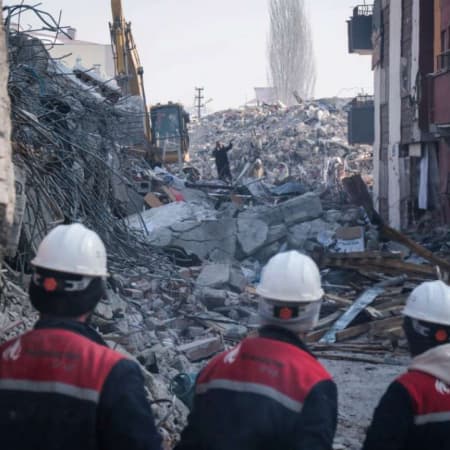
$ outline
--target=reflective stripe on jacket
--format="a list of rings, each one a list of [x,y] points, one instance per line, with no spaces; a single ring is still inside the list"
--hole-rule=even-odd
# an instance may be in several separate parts
[[[420,450],[429,449],[450,450],[450,387],[433,376],[413,369],[401,376],[390,385],[377,407],[363,447],[364,450]]]
[[[160,448],[160,437],[156,431],[150,407],[146,399],[142,376],[138,365],[105,345],[99,335],[86,325],[68,320],[47,320],[38,322],[36,329],[0,346],[0,434],[2,442],[2,450],[43,449],[85,450],[108,449],[139,449],[156,450]]]

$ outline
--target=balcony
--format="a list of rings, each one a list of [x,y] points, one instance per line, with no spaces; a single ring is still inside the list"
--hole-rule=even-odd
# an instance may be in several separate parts
[[[355,53],[363,55],[371,54],[373,49],[372,36],[373,5],[359,5],[354,8],[352,17],[347,21],[348,27],[348,35],[349,53]]]
[[[450,129],[450,51],[447,51],[437,56],[437,71],[429,76],[430,104],[429,115],[430,119],[431,131],[438,132],[447,135]]]
[[[348,140],[349,144],[365,144],[372,145],[374,141],[374,101],[372,96],[364,95],[360,95],[352,100],[349,105],[348,116]]]

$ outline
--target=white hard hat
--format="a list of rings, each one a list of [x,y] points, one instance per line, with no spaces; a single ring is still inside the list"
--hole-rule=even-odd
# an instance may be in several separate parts
[[[450,326],[450,287],[440,280],[421,283],[411,293],[402,312],[406,316],[416,319],[432,323],[441,324]]]
[[[31,262],[33,266],[51,270],[86,276],[99,277],[108,277],[105,246],[100,238],[94,231],[90,230],[81,224],[77,223],[69,225],[59,225],[49,232],[44,238],[39,246],[36,256]]]
[[[262,271],[261,280],[256,289],[257,294],[264,298],[284,303],[289,302],[297,303],[318,301],[323,297],[323,291],[321,285],[320,273],[318,267],[310,257],[293,250],[288,252],[280,253],[271,258]]]

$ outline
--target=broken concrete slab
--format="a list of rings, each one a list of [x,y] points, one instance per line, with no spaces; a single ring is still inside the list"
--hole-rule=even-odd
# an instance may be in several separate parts
[[[147,238],[148,243],[156,247],[165,247],[170,245],[173,237],[172,231],[168,228],[158,228],[153,230]]]
[[[114,315],[123,315],[123,314],[127,307],[127,303],[124,301],[120,295],[112,290],[108,289],[107,294],[108,300],[111,306]]]
[[[217,264],[208,264],[204,266],[196,281],[196,286],[201,287],[221,288],[225,287],[228,283],[230,278],[230,264]]]
[[[279,208],[285,223],[291,225],[312,220],[321,216],[323,212],[322,205],[319,196],[314,193],[310,192],[283,202],[279,206]]]
[[[161,228],[169,228],[173,225],[179,223],[189,220],[199,221],[204,220],[216,220],[216,214],[213,209],[191,204],[184,202],[173,202],[159,207],[150,209],[137,214],[126,217],[125,222],[130,229],[142,232],[150,236],[154,230]]]
[[[247,327],[241,325],[238,325],[228,328],[224,336],[225,339],[236,340],[234,341],[239,341],[245,337],[248,333],[248,331]]]
[[[208,358],[217,353],[223,350],[223,343],[219,337],[211,337],[209,338],[201,339],[190,343],[181,345],[176,348],[180,352],[185,353],[190,362],[194,362],[202,360]]]
[[[265,246],[259,250],[254,255],[257,260],[264,264],[265,263],[273,256],[279,252],[280,252],[284,245],[277,241]]]
[[[316,239],[321,232],[326,231],[330,229],[330,224],[326,222],[321,219],[317,219],[311,221],[298,224],[293,226],[289,228],[288,245],[293,249],[304,249],[305,243],[308,239]]]
[[[97,305],[95,309],[95,313],[107,320],[109,320],[113,319],[113,310],[110,304],[107,303],[103,301],[102,301],[97,304]]]
[[[246,278],[240,266],[236,266],[238,267],[231,267],[230,270],[229,285],[231,289],[238,293],[243,291],[247,285],[248,283]]]
[[[240,212],[238,217],[241,219],[256,220],[260,220],[265,222],[269,226],[279,225],[283,223],[283,217],[280,213],[278,206],[256,205]]]
[[[227,304],[228,296],[227,291],[220,289],[216,289],[208,287],[202,287],[195,290],[195,294],[198,299],[209,309],[213,309],[217,307],[225,306]]]
[[[210,259],[215,262],[226,262],[234,259],[236,248],[236,223],[235,219],[222,219],[221,221],[189,222],[190,229],[180,233],[171,243],[184,248],[186,252],[195,254],[202,260]]]
[[[182,191],[185,201],[191,204],[195,204],[200,205],[207,209],[214,209],[214,204],[205,192],[201,191],[198,189],[184,188]]]
[[[326,222],[333,223],[340,223],[342,220],[343,214],[341,211],[332,209],[330,210],[326,210],[324,213],[323,218]]]
[[[288,234],[288,230],[285,224],[281,224],[279,225],[273,225],[269,227],[269,230],[267,234],[267,238],[265,244],[266,245],[271,244],[276,241],[286,238],[287,234]]]
[[[269,229],[266,223],[261,220],[253,220],[239,217],[237,220],[237,239],[245,255],[250,256],[265,244]]]
[[[144,294],[143,290],[139,289],[130,288],[126,288],[122,291],[125,296],[135,300],[140,300],[144,298]]]

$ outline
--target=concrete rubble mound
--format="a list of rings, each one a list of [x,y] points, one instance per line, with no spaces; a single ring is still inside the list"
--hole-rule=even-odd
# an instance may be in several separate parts
[[[325,186],[334,187],[342,171],[363,173],[369,181],[372,171],[372,148],[364,145],[358,146],[349,145],[346,137],[347,123],[346,100],[337,98],[302,102],[297,106],[286,107],[267,105],[218,112],[205,117],[193,124],[192,153],[192,163],[202,174],[203,179],[215,178],[215,168],[211,153],[216,141],[233,142],[233,148],[230,153],[230,161],[232,172],[236,177],[248,162],[251,166],[259,157],[264,165],[259,174],[267,183],[279,185],[294,181],[301,184],[309,190]]]

